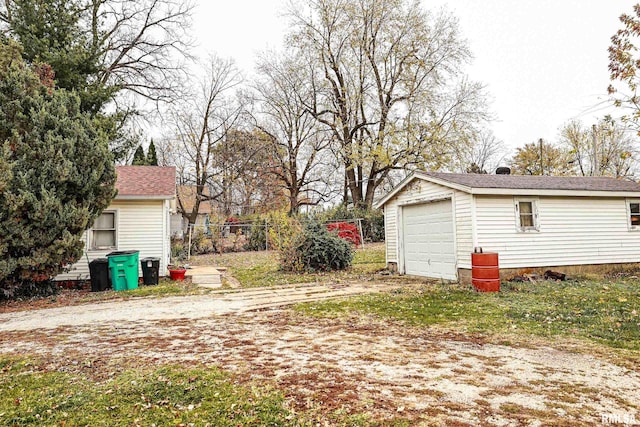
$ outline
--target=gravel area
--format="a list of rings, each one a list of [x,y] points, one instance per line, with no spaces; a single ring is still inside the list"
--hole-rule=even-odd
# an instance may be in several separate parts
[[[640,372],[614,363],[615,359],[594,355],[578,344],[538,345],[523,341],[518,345],[502,345],[484,338],[439,328],[411,328],[363,317],[340,319],[313,319],[279,307],[262,289],[236,293],[121,301],[5,314],[0,316],[0,354],[45,355],[51,362],[50,369],[87,372],[99,377],[114,366],[146,365],[172,363],[217,366],[234,374],[239,381],[274,385],[284,391],[293,410],[315,413],[321,425],[330,424],[332,412],[363,413],[383,422],[399,417],[410,419],[414,425],[600,425],[603,415],[632,415],[639,421],[640,389]],[[314,298],[311,287],[290,287],[307,298]]]

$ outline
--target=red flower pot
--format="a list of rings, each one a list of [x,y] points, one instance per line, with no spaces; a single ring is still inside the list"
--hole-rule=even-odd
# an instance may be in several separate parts
[[[171,280],[178,281],[183,281],[185,277],[186,269],[170,269],[169,272]]]

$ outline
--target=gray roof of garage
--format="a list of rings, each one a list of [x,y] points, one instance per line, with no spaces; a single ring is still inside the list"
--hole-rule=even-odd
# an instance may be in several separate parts
[[[636,192],[640,191],[640,184],[629,180],[609,177],[586,177],[552,176],[506,175],[472,174],[448,173],[429,172],[423,174],[429,176],[460,185],[473,188],[527,189],[554,190],[597,191],[625,191]]]
[[[412,181],[417,178],[472,194],[497,195],[520,195],[537,196],[541,195],[556,196],[605,197],[627,197],[640,198],[640,184],[627,179],[607,177],[578,177],[556,176],[504,175],[470,174],[431,172],[414,172],[388,194],[375,203],[375,207],[381,207]]]

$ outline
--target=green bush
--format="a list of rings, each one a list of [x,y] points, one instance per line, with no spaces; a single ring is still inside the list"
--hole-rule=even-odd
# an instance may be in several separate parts
[[[268,244],[270,249],[274,249],[282,253],[286,253],[294,247],[298,237],[302,231],[302,226],[298,218],[288,216],[286,212],[282,211],[276,211],[269,213],[267,218],[268,224]]]
[[[57,295],[61,289],[56,282],[52,280],[47,281],[39,282],[24,282],[21,287],[16,288],[10,296],[7,296],[4,292],[0,292],[0,301],[9,300],[25,300],[33,298],[42,298]]]
[[[83,233],[110,203],[115,195],[115,168],[103,122],[81,111],[79,94],[55,88],[53,84],[53,71],[44,64],[33,66],[21,60],[21,47],[0,35],[0,292],[3,298],[17,297],[26,292],[30,295],[40,285],[46,293],[52,279],[81,258],[85,249]]]
[[[186,261],[188,257],[188,244],[184,240],[172,238],[171,243],[171,259],[175,262],[179,262]]]
[[[191,255],[198,255],[214,253],[217,249],[215,239],[215,234],[209,236],[205,231],[197,230],[192,233],[191,240]]]
[[[354,255],[351,245],[347,242],[336,235],[327,231],[326,227],[320,223],[315,221],[311,221],[306,223],[301,233],[296,236],[289,250],[281,253],[282,257],[282,266],[285,270],[292,271],[304,271],[308,272],[342,270],[350,266]]]
[[[247,233],[247,240],[243,248],[248,251],[260,251],[266,249],[267,233],[266,227],[267,223],[266,219],[262,217],[257,216],[254,218],[252,218],[252,224]]]

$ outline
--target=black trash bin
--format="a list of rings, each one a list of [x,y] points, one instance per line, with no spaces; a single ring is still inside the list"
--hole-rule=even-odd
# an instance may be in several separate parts
[[[94,292],[104,291],[110,288],[108,258],[97,258],[90,262],[89,264],[91,287],[91,291]]]
[[[160,258],[152,257],[149,257],[141,259],[141,264],[143,276],[143,281],[144,285],[157,285],[159,278],[159,270]]]

